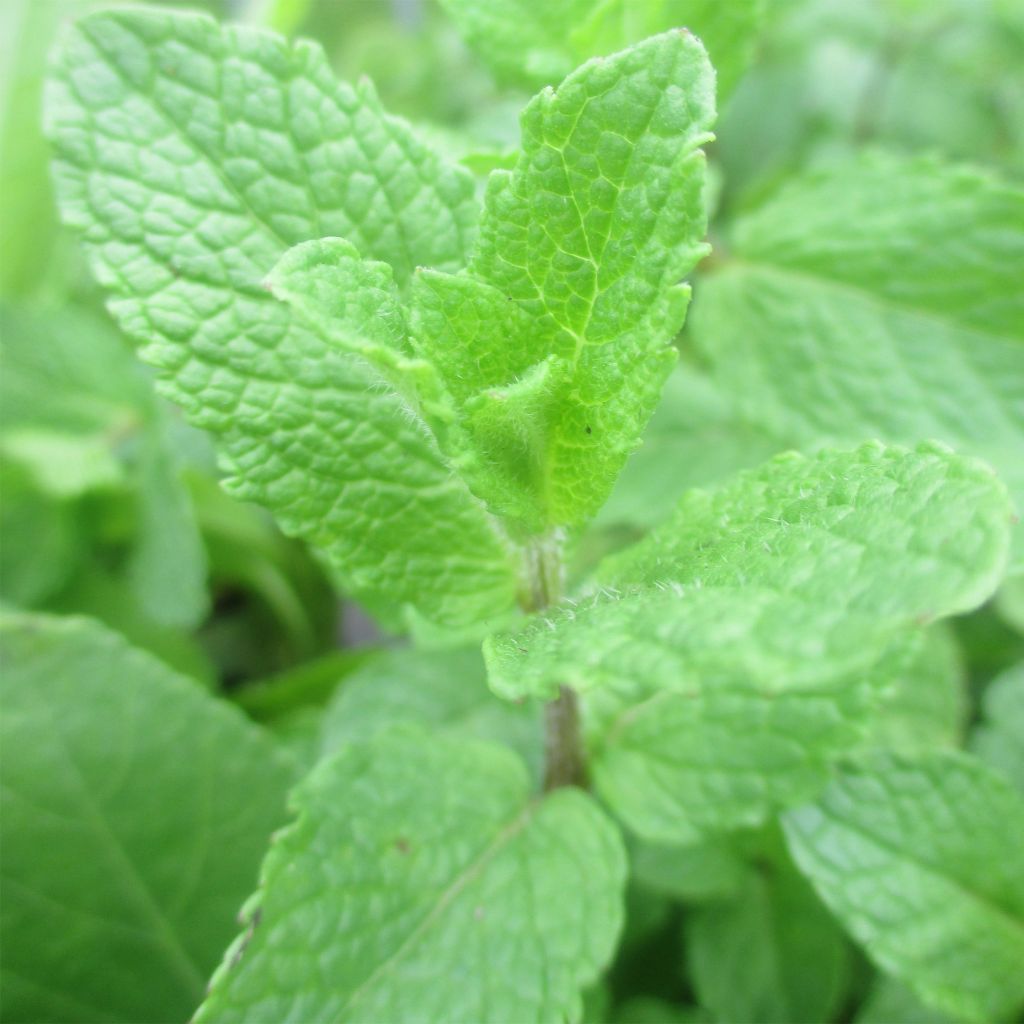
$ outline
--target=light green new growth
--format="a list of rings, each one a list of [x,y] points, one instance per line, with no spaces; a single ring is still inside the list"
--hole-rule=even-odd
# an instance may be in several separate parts
[[[0,914],[4,1019],[163,1021],[188,1017],[202,996],[207,979],[236,928],[237,909],[255,882],[261,857],[272,831],[282,823],[289,772],[269,739],[238,712],[91,621],[19,614],[0,616],[2,760],[3,902]]]
[[[261,891],[248,910],[249,930],[228,953],[196,1018],[198,1022],[267,1021],[283,1022],[336,1021],[560,1021],[579,1018],[581,989],[595,978],[611,957],[621,924],[626,862],[619,834],[590,797],[578,790],[568,789],[531,799],[528,775],[516,757],[495,746],[397,727],[366,742],[351,743],[317,769],[293,795],[298,821],[279,837],[264,863]]]
[[[1004,477],[1019,507],[1024,501],[1024,292],[1019,284],[1024,260],[1024,189],[981,170],[945,165],[933,159],[873,155],[815,172],[789,184],[766,204],[736,221],[719,266],[702,280],[691,324],[696,342],[742,414],[792,444],[854,443],[870,436],[903,444],[934,437],[989,461]],[[1024,560],[1024,536],[1018,531],[1014,560]]]
[[[1024,1003],[1024,894],[1024,801],[1000,778],[970,756],[947,751],[911,761],[885,755],[842,772],[815,803],[786,813],[783,820],[794,857],[835,915],[883,969],[908,983],[923,1000],[960,1018],[981,1022],[1012,1018]]]
[[[912,652],[906,629],[977,606],[993,592],[1005,565],[1011,514],[1005,491],[986,466],[929,445],[911,451],[874,444],[849,452],[782,456],[712,492],[690,492],[673,517],[638,546],[604,564],[606,588],[513,634],[493,636],[484,645],[492,686],[502,697],[553,696],[560,684],[573,686],[584,694],[584,718],[596,787],[635,830],[655,840],[689,841],[697,831],[758,823],[772,808],[812,794],[837,754],[858,742],[875,703]]]

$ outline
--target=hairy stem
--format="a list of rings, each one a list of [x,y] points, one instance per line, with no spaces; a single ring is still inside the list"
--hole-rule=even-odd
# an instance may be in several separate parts
[[[575,692],[567,686],[561,686],[558,698],[545,706],[545,790],[571,785],[584,785],[586,778],[585,763],[580,734],[578,704]],[[525,579],[520,601],[523,610],[529,613],[541,612],[555,604],[561,599],[564,573],[560,537],[553,535],[538,540],[526,549]]]

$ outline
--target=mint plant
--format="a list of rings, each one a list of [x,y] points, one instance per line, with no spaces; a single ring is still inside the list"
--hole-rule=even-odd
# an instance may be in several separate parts
[[[238,695],[209,692],[94,621],[15,609],[3,611],[4,1018],[259,1021],[825,1021],[934,1013],[968,1021],[1011,1021],[1024,1004],[1024,822],[1019,670],[1010,667],[986,690],[982,720],[962,748],[966,700],[951,621],[988,603],[1020,564],[1018,451],[1024,441],[1023,331],[1024,191],[987,172],[877,153],[810,172],[738,218],[712,253],[705,150],[715,118],[715,61],[731,89],[748,59],[766,4],[555,5],[531,22],[515,4],[445,1],[457,25],[500,75],[544,89],[524,106],[517,158],[479,184],[407,122],[387,113],[370,84],[338,81],[317,45],[191,14],[117,8],[71,26],[54,57],[45,106],[60,212],[80,237],[113,316],[186,418],[214,437],[230,494],[263,507],[321,558],[342,590],[409,643],[372,656],[331,659]],[[683,942],[678,984],[618,996],[610,978],[670,930]],[[663,450],[683,435],[694,464],[632,460],[650,420]],[[274,703],[311,690],[327,698],[275,719]],[[697,305],[687,342],[679,344],[694,277]],[[694,482],[706,437],[722,442]],[[608,539],[610,522],[644,535]]]

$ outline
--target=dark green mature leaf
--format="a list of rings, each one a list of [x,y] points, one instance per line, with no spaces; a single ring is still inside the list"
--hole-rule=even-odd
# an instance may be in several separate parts
[[[934,437],[987,460],[1003,475],[1019,505],[1024,494],[1024,294],[1018,284],[1024,260],[1024,190],[978,170],[945,165],[932,160],[874,156],[815,172],[783,188],[772,200],[738,221],[731,235],[728,259],[702,282],[692,326],[695,340],[744,416],[801,446],[878,437],[903,444]]]
[[[782,456],[712,492],[690,492],[671,519],[640,544],[605,564],[606,589],[511,634],[490,637],[485,647],[492,687],[503,697],[552,696],[562,684],[581,690],[597,788],[634,829],[654,840],[692,842],[695,830],[757,824],[772,806],[808,795],[822,781],[832,758],[858,741],[870,711],[911,652],[905,629],[976,606],[993,592],[1003,572],[1009,540],[1010,512],[1004,489],[985,466],[930,445],[911,451],[874,444],[849,452]]]
[[[143,357],[160,368],[163,387],[198,424],[219,434],[235,495],[267,505],[287,530],[323,548],[349,588],[376,607],[389,603],[446,626],[464,626],[504,611],[513,603],[517,581],[510,554],[498,528],[459,480],[453,477],[432,440],[408,416],[403,398],[385,388],[366,362],[301,326],[260,285],[289,246],[326,235],[344,236],[366,257],[387,260],[401,286],[417,264],[455,269],[464,259],[474,218],[470,175],[445,166],[420,143],[405,123],[385,115],[368,85],[354,89],[334,79],[319,48],[240,27],[221,27],[203,16],[122,10],[86,18],[68,35],[49,89],[47,127],[58,153],[57,182],[64,217],[85,232],[94,271],[115,298],[112,307],[125,329],[143,344]]]
[[[1024,1003],[1024,874],[1024,801],[1000,778],[973,757],[946,751],[914,760],[882,756],[842,772],[815,803],[787,812],[782,819],[793,856],[838,918],[881,968],[907,983],[925,1001],[952,1014],[983,1022],[1012,1016]]]
[[[235,929],[237,909],[252,887],[269,834],[283,820],[288,771],[268,739],[236,711],[210,698],[196,685],[89,620],[7,615],[0,626],[3,659],[2,776],[3,877],[2,882],[2,1015],[5,1020],[160,1022],[187,1017],[202,997],[206,980]]]
[[[589,797],[577,789],[564,789],[531,800],[527,773],[517,758],[499,747],[399,728],[348,746],[318,768],[294,794],[298,819],[281,837],[266,859],[258,902],[249,908],[249,931],[229,952],[196,1019],[201,1022],[287,1021],[562,1020],[579,1016],[581,991],[608,962],[621,925],[625,859],[618,832]]]

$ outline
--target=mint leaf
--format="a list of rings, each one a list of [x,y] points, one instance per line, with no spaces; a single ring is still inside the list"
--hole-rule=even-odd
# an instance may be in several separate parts
[[[1019,455],[1024,443],[1024,303],[1018,283],[1024,256],[1024,190],[979,170],[944,165],[932,159],[886,157],[877,154],[801,177],[735,224],[729,247],[731,258],[703,280],[692,326],[695,340],[744,416],[799,445],[877,438],[906,444],[933,437],[986,459],[1003,475],[1018,504],[1024,501],[1024,473]]]
[[[989,597],[1003,572],[1011,514],[1003,488],[986,467],[930,445],[911,451],[874,444],[849,452],[782,456],[712,492],[688,493],[671,519],[636,547],[604,563],[605,588],[512,634],[494,635],[484,645],[492,688],[503,697],[552,697],[563,684],[584,694],[584,717],[597,789],[634,830],[653,840],[690,843],[703,830],[758,824],[772,807],[808,796],[822,781],[832,758],[858,741],[872,711],[912,651],[906,629],[971,608]]]
[[[842,932],[806,881],[787,863],[772,863],[750,875],[743,890],[733,899],[719,901],[697,908],[686,920],[687,959],[700,1005],[710,1009],[715,1020],[752,1022],[756,1024],[789,1024],[794,1021],[832,1021],[842,999],[849,971],[848,949]]]
[[[952,1024],[952,1018],[930,1007],[925,1006],[907,987],[889,977],[883,975],[877,978],[868,996],[856,1017],[856,1024],[893,1024],[896,1020],[902,1024]]]
[[[349,744],[301,784],[292,799],[299,819],[283,833],[265,860],[259,903],[250,907],[248,934],[229,951],[196,1021],[277,1021],[540,1020],[577,1018],[581,1010],[580,991],[608,961],[621,924],[625,858],[617,832],[587,794],[566,788],[531,801],[527,774],[518,760],[498,747],[398,727],[367,742]]]
[[[741,470],[754,467],[786,447],[758,425],[744,422],[735,413],[730,396],[707,376],[685,362],[678,365],[668,379],[659,404],[644,433],[642,446],[629,458],[609,498],[596,518],[599,525],[628,525],[650,529],[669,516],[684,493],[691,488],[713,485]]]
[[[378,371],[299,324],[260,284],[290,246],[326,235],[343,236],[366,258],[387,260],[401,288],[419,263],[452,270],[463,262],[474,213],[471,177],[436,160],[404,123],[385,114],[368,86],[354,89],[334,79],[319,48],[239,27],[220,27],[204,16],[116,10],[85,19],[68,35],[47,95],[47,126],[58,154],[57,183],[64,218],[85,232],[94,272],[113,295],[112,308],[126,331],[141,342],[143,357],[160,369],[163,389],[200,425],[219,434],[233,494],[268,506],[286,530],[322,548],[348,588],[378,611],[389,605],[445,626],[464,626],[501,613],[515,601],[516,577],[502,533],[460,481],[453,478],[435,443],[407,418],[403,397],[382,386]]]
[[[973,758],[953,752],[934,753],[917,761],[882,756],[842,772],[815,803],[787,812],[782,819],[793,856],[834,913],[880,967],[906,983],[927,1003],[954,1015],[982,1021],[1011,1017],[1024,1003],[1024,978],[1018,968],[1024,959],[1024,874],[1021,870],[1021,851],[1024,847],[1024,804],[1005,782]]]
[[[42,313],[11,306],[0,308],[0,355],[4,364],[0,380],[0,454],[26,468],[40,490],[60,500],[72,500],[100,492],[129,494],[135,513],[129,536],[128,576],[143,613],[157,623],[185,627],[195,625],[207,611],[206,556],[167,427],[167,413],[153,393],[151,383],[123,338],[108,324],[84,308]],[[77,525],[82,518],[80,505],[69,511]]]
[[[979,757],[1001,773],[1024,794],[1024,664],[1018,664],[1004,672],[988,684],[983,697],[984,719],[973,731],[970,737],[970,749]]]
[[[963,658],[952,632],[945,624],[935,624],[922,635],[916,650],[902,666],[867,728],[866,749],[886,750],[910,755],[941,747],[955,747],[961,744],[967,719],[968,705]]]
[[[503,341],[513,349],[508,362],[522,374],[547,362],[541,396],[536,389],[483,392],[479,399],[491,417],[505,418],[510,436],[522,439],[512,458],[530,465],[529,477],[547,523],[575,523],[592,515],[604,500],[627,455],[636,446],[676,355],[670,344],[684,318],[690,290],[678,282],[705,253],[704,158],[698,147],[711,139],[709,129],[714,117],[712,73],[703,47],[685,32],[669,32],[573,72],[556,90],[535,96],[522,115],[523,152],[514,170],[491,174],[470,273],[498,288],[530,316],[529,331]],[[542,447],[516,427],[516,418],[539,405],[547,414],[532,416]],[[452,325],[459,334],[473,334],[478,320]],[[478,374],[478,385],[486,389],[495,383]],[[444,283],[435,277],[431,287],[436,294]]]
[[[0,599],[15,606],[32,607],[49,598],[62,587],[73,573],[81,556],[80,539],[73,508],[65,503],[55,502],[51,496],[42,492],[25,468],[12,460],[0,459],[0,534],[4,538],[0,548]]]
[[[0,925],[4,954],[1,969],[4,1019],[167,1021],[187,1018],[202,996],[207,978],[234,929],[238,906],[253,885],[264,846],[283,816],[288,773],[269,741],[237,712],[211,699],[196,685],[89,620],[6,614],[0,622],[2,721],[3,898]]]
[[[711,56],[718,75],[718,95],[724,100],[749,62],[766,7],[762,0],[726,4],[710,0],[603,0],[597,4],[586,0],[493,0],[485,5],[470,0],[442,0],[442,4],[462,35],[499,78],[533,89],[553,84],[590,57],[610,54],[650,36],[675,28],[687,28],[700,37]]]
[[[711,837],[703,842],[691,845],[662,845],[639,841],[630,844],[630,861],[632,876],[640,885],[654,892],[688,902],[735,896],[744,884],[747,867],[729,841],[723,837]]]
[[[397,722],[421,725],[443,733],[506,744],[520,754],[536,780],[542,779],[542,727],[537,704],[514,705],[498,699],[488,689],[483,659],[478,647],[466,650],[433,651],[410,649],[383,652],[372,657],[347,677],[324,711],[320,728],[320,753],[325,756],[350,743],[371,738]]]

